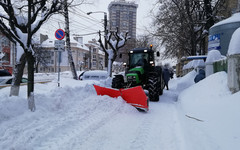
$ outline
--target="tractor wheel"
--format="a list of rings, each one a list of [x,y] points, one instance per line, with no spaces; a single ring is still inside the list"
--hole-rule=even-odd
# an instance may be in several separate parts
[[[122,75],[115,75],[115,76],[112,80],[112,88],[115,88],[119,89],[123,88],[124,84],[124,80]]]
[[[150,76],[149,79],[148,83],[149,81],[149,88],[148,86],[149,93],[149,97],[150,101],[159,101],[159,95],[158,86],[159,82],[158,84],[158,78],[155,76]]]
[[[161,74],[160,81],[158,84],[158,87],[159,95],[162,95],[163,93],[164,82],[162,76]]]

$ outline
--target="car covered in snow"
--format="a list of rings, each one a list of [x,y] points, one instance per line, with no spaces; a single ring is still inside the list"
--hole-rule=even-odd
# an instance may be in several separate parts
[[[107,71],[99,70],[89,70],[91,71],[86,71],[82,72],[79,76],[79,80],[103,80],[107,79],[108,76]]]

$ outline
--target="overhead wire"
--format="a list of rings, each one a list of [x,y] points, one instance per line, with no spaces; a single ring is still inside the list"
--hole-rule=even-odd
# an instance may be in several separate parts
[[[80,14],[77,10],[71,10],[69,11],[75,15],[77,16],[75,17],[79,17],[79,18],[84,20],[88,22],[88,23],[96,23],[97,21],[98,24],[102,23],[102,21],[96,20],[94,20],[86,16],[86,14],[84,15]],[[96,25],[97,24],[95,24],[95,25]],[[100,26],[100,25],[99,24],[99,26]]]
[[[98,27],[100,28],[98,29],[103,29],[104,25],[103,24],[103,20],[100,21],[92,16],[88,16],[86,12],[82,11],[79,7],[69,7],[69,13],[71,13],[70,16],[74,15],[74,20],[70,21],[70,25],[71,27],[70,32],[74,33],[73,34],[77,32],[81,32],[81,33],[85,31],[89,33],[78,34],[78,35],[85,36],[93,35],[95,34],[97,36],[99,30],[95,28]],[[53,15],[47,22],[47,24],[45,28],[43,25],[43,29],[44,27],[46,31],[49,31],[49,28],[47,27],[51,26],[57,29],[59,28],[57,24],[57,23],[62,25],[65,26],[64,16],[63,18],[63,16],[59,18],[59,16]],[[89,24],[85,24],[79,21],[79,20],[83,20]],[[92,25],[89,25],[90,23]]]

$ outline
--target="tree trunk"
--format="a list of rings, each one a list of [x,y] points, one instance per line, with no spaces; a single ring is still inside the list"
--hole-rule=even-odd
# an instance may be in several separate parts
[[[64,0],[64,14],[66,26],[65,28],[66,40],[66,48],[68,52],[68,59],[72,73],[73,77],[73,79],[76,79],[77,81],[77,75],[74,63],[72,56],[72,54],[70,44],[70,36],[69,23],[68,8],[67,4],[67,0]]]
[[[31,93],[35,92],[34,91],[34,58],[32,54],[32,52],[28,52],[27,55],[27,62],[28,66],[27,64],[28,70],[28,97],[30,97]]]
[[[23,74],[26,62],[26,56],[27,55],[23,54],[20,59],[18,63],[16,63],[14,70],[14,75],[11,88],[10,92],[10,96],[18,96],[19,94],[20,84]]]
[[[206,18],[207,16],[206,20],[206,24],[205,29],[208,30],[209,30],[209,29],[213,24],[214,26],[214,22],[212,9],[211,4],[211,0],[204,0],[204,5],[206,13]]]
[[[27,55],[28,71],[28,107],[31,111],[35,111],[36,107],[35,108],[34,95],[34,55],[33,57],[32,52],[28,52]]]
[[[189,22],[190,26],[189,24],[191,35],[190,40],[191,38],[191,55],[196,55],[196,35],[194,29],[194,23],[191,12],[190,11],[191,8],[190,7],[189,0],[185,0],[185,5],[188,18]]]
[[[111,77],[112,77],[112,67],[113,61],[110,57],[108,60],[108,76]]]

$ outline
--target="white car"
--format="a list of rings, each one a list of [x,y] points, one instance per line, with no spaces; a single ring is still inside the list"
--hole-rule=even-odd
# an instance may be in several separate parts
[[[10,86],[12,82],[13,77],[11,76],[3,76],[5,77],[0,77],[0,88],[7,87],[5,86]],[[27,78],[22,78],[20,84],[21,82],[21,85],[27,84],[28,80]]]
[[[79,76],[79,80],[103,80],[107,79],[108,76],[107,71],[99,70],[95,70],[91,71],[86,71],[80,74]]]

